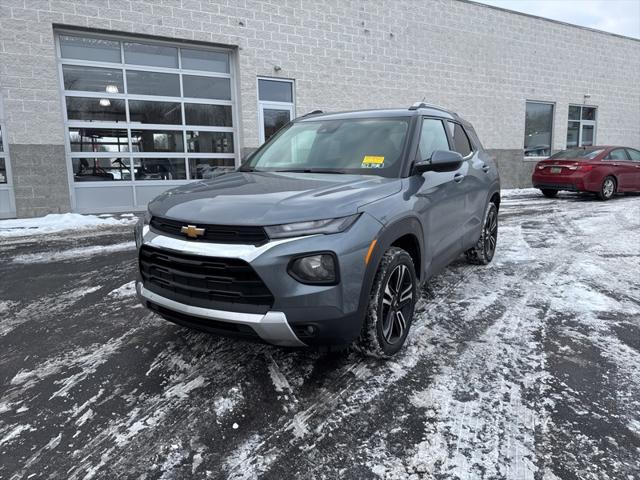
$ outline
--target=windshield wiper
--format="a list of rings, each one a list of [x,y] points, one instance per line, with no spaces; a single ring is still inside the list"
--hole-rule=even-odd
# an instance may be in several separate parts
[[[323,169],[310,168],[306,169],[292,169],[278,170],[274,170],[274,172],[281,172],[302,173],[316,173],[339,174],[345,174],[345,172],[343,171],[332,169]]]

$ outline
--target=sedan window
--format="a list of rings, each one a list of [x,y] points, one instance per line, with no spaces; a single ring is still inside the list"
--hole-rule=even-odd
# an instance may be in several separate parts
[[[628,148],[626,149],[629,156],[632,161],[640,162],[640,151],[634,149]]]
[[[629,159],[628,158],[625,150],[623,149],[615,149],[617,150],[613,150],[607,155],[606,159],[609,160],[621,160],[625,161]]]
[[[580,158],[589,159],[593,159],[605,151],[602,149],[577,148],[573,149],[569,149],[556,153],[549,158],[555,160],[566,159],[576,159]]]

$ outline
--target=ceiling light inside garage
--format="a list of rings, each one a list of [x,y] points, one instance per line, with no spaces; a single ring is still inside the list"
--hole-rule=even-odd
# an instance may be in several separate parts
[[[107,85],[106,88],[106,92],[109,93],[113,94],[115,93],[119,93],[118,87],[115,85]]]
[[[111,103],[109,99],[103,98],[99,100],[99,104],[104,107],[107,107],[111,105]]]

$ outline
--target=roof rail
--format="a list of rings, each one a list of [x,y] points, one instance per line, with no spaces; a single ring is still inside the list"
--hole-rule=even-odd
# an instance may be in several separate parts
[[[303,115],[298,118],[302,118],[313,115],[325,113],[323,111],[318,109],[319,110],[314,110]]]
[[[456,113],[449,110],[444,107],[433,104],[426,103],[421,101],[422,102],[416,102],[409,107],[409,110],[417,110],[421,108],[429,108],[438,110],[449,113],[455,114]]]

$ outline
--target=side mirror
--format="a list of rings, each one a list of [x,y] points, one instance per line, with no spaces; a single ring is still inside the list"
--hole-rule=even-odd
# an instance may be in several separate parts
[[[413,169],[415,174],[421,174],[428,171],[445,172],[454,171],[459,169],[463,161],[462,155],[457,152],[446,150],[435,150],[432,154],[430,159],[425,160],[415,163]]]

